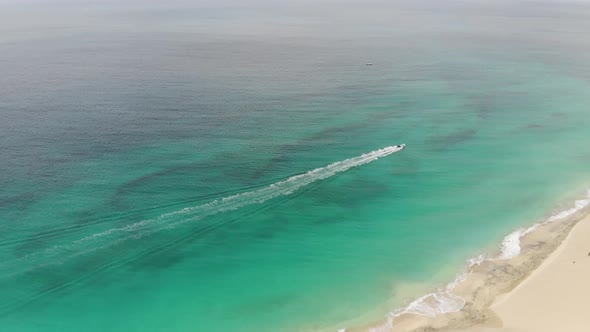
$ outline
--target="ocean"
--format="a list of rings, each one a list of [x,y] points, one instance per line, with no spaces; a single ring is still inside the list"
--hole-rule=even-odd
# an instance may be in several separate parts
[[[501,241],[512,231],[568,209],[590,186],[590,3],[579,1],[433,1],[331,1],[230,1],[0,0],[0,324],[2,331],[133,331],[260,332],[329,331],[371,324],[458,276],[471,257],[500,250]]]

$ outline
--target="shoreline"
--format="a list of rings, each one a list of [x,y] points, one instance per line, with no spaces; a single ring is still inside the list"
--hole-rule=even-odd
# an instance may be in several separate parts
[[[506,236],[502,242],[500,251],[491,256],[483,255],[470,259],[467,270],[446,286],[413,301],[404,308],[391,313],[383,320],[374,324],[338,330],[349,332],[424,332],[438,331],[461,332],[545,332],[536,328],[528,329],[520,317],[525,317],[522,305],[516,306],[514,298],[522,298],[521,291],[534,280],[538,283],[538,274],[545,270],[555,271],[555,267],[547,268],[551,263],[564,261],[553,257],[564,252],[572,237],[578,238],[590,235],[590,190],[587,189],[585,198],[575,201],[574,207],[563,210],[527,228],[520,228]],[[584,253],[589,255],[590,247]],[[590,270],[585,277],[590,278]],[[561,283],[556,276],[556,284]]]
[[[573,226],[570,232],[561,244],[531,275],[509,292],[498,297],[490,307],[492,311],[498,315],[502,322],[502,327],[498,331],[511,331],[509,330],[544,332],[559,331],[578,332],[587,331],[590,326],[590,318],[586,317],[585,309],[589,303],[585,295],[590,293],[590,285],[586,281],[590,279],[590,246],[586,241],[590,233],[590,216],[587,215]],[[481,332],[486,331],[476,327],[469,332]]]

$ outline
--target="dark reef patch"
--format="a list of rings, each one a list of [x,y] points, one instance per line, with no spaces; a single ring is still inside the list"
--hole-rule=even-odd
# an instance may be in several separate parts
[[[34,202],[36,195],[32,192],[25,192],[20,194],[19,194],[6,198],[0,200],[0,208],[8,207],[14,205],[19,209],[22,209],[27,207]]]
[[[446,135],[436,136],[429,139],[429,145],[432,150],[442,150],[450,148],[465,142],[475,137],[477,132],[473,129],[466,129],[464,130],[460,130]]]
[[[385,194],[390,195],[391,193],[390,187],[378,181],[370,180],[363,178],[357,178],[340,185],[337,190],[331,185],[316,188],[310,196],[317,205],[330,205],[334,204],[345,209],[353,208],[357,206],[361,206],[365,200],[369,200],[380,197]]]
[[[496,105],[496,100],[493,96],[483,95],[478,95],[474,96],[470,96],[465,106],[469,109],[472,109],[477,115],[481,119],[488,119],[493,113],[495,109]]]

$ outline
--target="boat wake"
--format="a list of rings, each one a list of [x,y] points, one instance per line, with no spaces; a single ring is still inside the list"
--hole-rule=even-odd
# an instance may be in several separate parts
[[[353,168],[364,165],[402,150],[406,145],[398,145],[384,148],[366,153],[359,156],[337,162],[294,176],[259,189],[230,196],[212,201],[202,205],[184,208],[180,210],[160,215],[156,218],[144,220],[121,227],[108,230],[90,235],[63,245],[57,245],[39,252],[31,253],[12,262],[22,267],[26,266],[28,270],[62,261],[68,258],[81,255],[117,244],[129,239],[136,239],[164,229],[173,228],[177,225],[201,219],[216,214],[238,209],[247,205],[260,204],[279,196],[289,195],[295,191],[314,182],[325,179]]]

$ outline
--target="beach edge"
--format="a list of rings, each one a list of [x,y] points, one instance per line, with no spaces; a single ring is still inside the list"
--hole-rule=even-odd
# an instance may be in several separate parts
[[[436,331],[447,332],[545,332],[520,327],[515,329],[506,324],[502,311],[498,309],[515,292],[529,283],[535,275],[553,260],[553,256],[561,252],[568,243],[568,239],[574,236],[578,224],[588,225],[588,231],[582,233],[590,235],[590,190],[587,189],[585,199],[576,200],[573,208],[566,209],[526,228],[520,228],[506,236],[502,242],[499,252],[484,254],[469,260],[467,270],[445,287],[417,299],[404,308],[390,313],[384,320],[367,326],[338,330],[349,332],[432,332]],[[420,312],[424,308],[441,308],[441,312],[436,313]],[[586,254],[590,255],[590,244]],[[590,268],[590,257],[586,258]],[[590,269],[587,275],[590,279]]]

